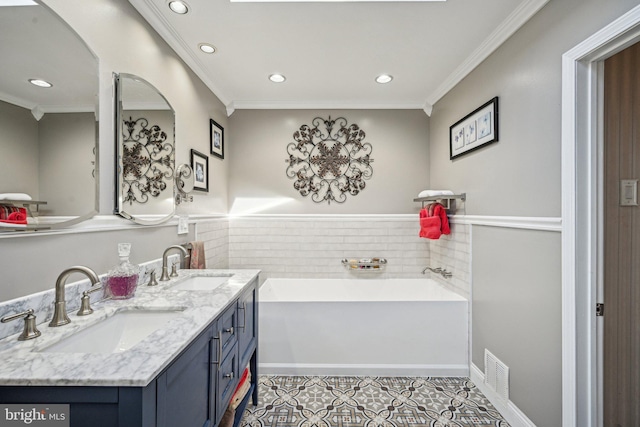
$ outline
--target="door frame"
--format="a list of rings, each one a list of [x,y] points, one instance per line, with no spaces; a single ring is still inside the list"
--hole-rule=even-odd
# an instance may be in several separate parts
[[[603,179],[602,154],[603,142],[602,97],[603,60],[640,40],[640,6],[637,6],[564,54],[562,58],[562,304],[562,405],[564,427],[599,427],[603,421],[599,404],[602,394],[602,382],[599,373],[598,337],[595,310],[598,294],[598,287],[602,282],[602,191]]]

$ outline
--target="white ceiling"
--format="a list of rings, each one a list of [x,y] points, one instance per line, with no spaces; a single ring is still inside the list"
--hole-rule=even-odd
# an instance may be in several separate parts
[[[67,112],[96,111],[98,87],[98,60],[79,37],[58,16],[41,6],[0,7],[0,56],[2,63],[0,74],[0,100],[29,109],[37,108],[42,112]],[[45,89],[34,86],[27,81],[31,78],[39,78],[51,82],[54,87]]]
[[[191,12],[179,16],[169,10],[167,0],[129,0],[143,16],[220,99],[227,107],[228,115],[241,108],[404,108],[423,109],[429,114],[434,103],[509,37],[549,0],[448,0],[444,2],[231,2],[227,0],[186,0]],[[214,45],[218,51],[210,56],[200,52],[197,45],[204,42]],[[385,85],[375,83],[374,78],[381,73],[393,74],[395,80]],[[285,83],[275,84],[267,80],[271,73],[283,73],[287,79]]]

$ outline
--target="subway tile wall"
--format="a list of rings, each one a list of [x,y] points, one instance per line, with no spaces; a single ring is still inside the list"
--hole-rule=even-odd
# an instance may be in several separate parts
[[[227,217],[199,222],[196,223],[196,236],[197,240],[204,241],[205,247],[206,267],[212,269],[225,269],[229,268],[229,221]]]
[[[292,278],[422,278],[421,270],[426,266],[429,255],[429,243],[418,237],[419,228],[417,217],[396,215],[382,216],[363,216],[334,217],[306,216],[294,217],[246,217],[230,219],[229,234],[229,267],[234,268],[257,268],[262,270],[261,281],[269,277]],[[365,271],[350,271],[341,265],[341,259],[357,259],[375,257],[387,258],[388,263],[383,272]]]
[[[451,234],[441,236],[439,240],[430,240],[430,256],[429,265],[434,268],[439,267],[445,269],[454,275],[450,278],[445,279],[439,274],[430,273],[430,277],[452,290],[468,299],[470,298],[471,258],[471,225],[452,220],[450,224],[451,230]]]
[[[261,216],[241,217],[198,222],[197,227],[198,240],[204,240],[208,268],[254,268],[262,270],[261,282],[270,277],[292,278],[425,278],[421,271],[427,266],[444,268],[454,274],[449,280],[431,272],[426,275],[452,290],[468,298],[470,294],[470,225],[453,221],[451,225],[452,233],[437,240],[427,240],[418,237],[419,228],[417,217],[410,215],[327,217],[308,216]],[[353,259],[380,257],[389,260],[384,272],[358,271],[347,270],[339,262],[344,258]]]

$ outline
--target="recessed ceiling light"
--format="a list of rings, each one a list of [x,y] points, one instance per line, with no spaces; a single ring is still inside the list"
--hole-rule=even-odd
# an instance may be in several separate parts
[[[32,84],[39,87],[45,88],[49,88],[53,86],[52,84],[44,80],[40,79],[29,79],[28,81]]]
[[[178,14],[184,14],[188,13],[188,8],[187,4],[182,1],[174,0],[176,1],[170,1],[168,5],[170,9],[174,12]]]
[[[286,79],[284,75],[280,74],[273,74],[269,76],[269,80],[270,80],[275,83],[281,83],[285,81]]]
[[[393,76],[387,74],[383,74],[376,77],[375,81],[378,83],[383,84],[391,82],[393,80]]]
[[[199,49],[203,52],[209,54],[215,53],[216,52],[216,48],[212,45],[206,43],[203,43],[199,44]]]

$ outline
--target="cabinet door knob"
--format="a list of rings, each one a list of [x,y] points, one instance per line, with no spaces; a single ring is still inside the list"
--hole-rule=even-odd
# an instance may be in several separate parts
[[[232,371],[231,373],[225,374],[224,377],[227,378],[232,378],[234,377],[234,373]]]
[[[233,334],[234,332],[234,328],[232,327],[225,329],[225,333],[226,332],[230,334]]]

